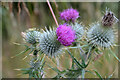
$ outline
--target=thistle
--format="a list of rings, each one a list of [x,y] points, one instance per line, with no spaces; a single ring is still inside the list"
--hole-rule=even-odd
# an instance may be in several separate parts
[[[58,38],[57,39],[61,44],[65,46],[69,46],[72,45],[72,44],[75,40],[75,32],[72,28],[71,26],[67,26],[66,24],[62,25],[59,25],[59,26],[56,31],[57,36]]]
[[[84,34],[85,31],[82,25],[76,22],[75,24],[71,24],[73,30],[75,31],[76,39],[79,39],[80,40]]]
[[[41,34],[38,30],[37,32],[35,28],[33,29],[26,30],[26,32],[22,32],[21,34],[25,41],[31,44],[35,44],[39,38]]]
[[[70,8],[71,9],[67,9],[60,13],[60,19],[64,20],[68,22],[69,21],[73,21],[73,22],[79,17],[79,13],[76,9]]]
[[[49,56],[54,57],[58,56],[59,54],[60,52],[61,54],[61,50],[62,46],[61,44],[57,39],[57,38],[55,30],[53,30],[50,28],[49,32],[46,27],[46,31],[43,30],[43,32],[40,37],[39,41],[38,48],[39,49],[44,53]]]
[[[110,28],[104,28],[101,24],[97,23],[96,23],[92,25],[91,26],[91,27],[88,32],[87,35],[89,43],[94,45],[95,46],[99,46],[105,48],[107,48],[113,45],[114,43],[114,39],[115,39],[113,30]]]
[[[114,22],[115,24],[118,19],[113,15],[114,14],[110,11],[106,11],[106,12],[103,18],[101,23],[96,23],[92,25],[90,25],[91,28],[89,30],[87,34],[88,39],[89,43],[94,45],[95,46],[99,46],[103,48],[110,48],[108,47],[113,46],[115,39],[115,35],[114,34],[113,27],[112,29]]]

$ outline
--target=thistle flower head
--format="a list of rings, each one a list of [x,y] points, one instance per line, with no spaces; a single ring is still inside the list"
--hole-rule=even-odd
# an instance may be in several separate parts
[[[72,20],[73,22],[79,17],[79,13],[76,9],[70,8],[71,9],[67,9],[60,13],[60,18],[63,20],[68,21]]]
[[[58,40],[57,39],[56,33],[55,30],[53,30],[50,28],[49,32],[46,27],[46,31],[43,30],[43,34],[42,32],[41,36],[39,40],[38,49],[40,49],[42,52],[51,57],[55,57],[59,55],[60,52],[61,54],[61,50],[62,46]]]
[[[66,24],[62,25],[59,25],[59,26],[56,31],[57,36],[58,38],[57,39],[62,45],[66,46],[70,46],[72,43],[73,42],[75,41],[75,31],[71,29],[73,28],[71,26],[67,26]]]
[[[85,31],[82,25],[76,22],[75,24],[71,24],[73,30],[75,31],[76,39],[81,39]]]
[[[25,32],[21,32],[21,34],[25,41],[31,44],[35,44],[37,41],[37,39],[39,39],[41,33],[38,31],[36,31],[35,27],[34,29],[30,29]]]
[[[88,32],[87,35],[89,43],[94,45],[95,46],[101,47],[104,48],[110,48],[108,47],[113,46],[114,42],[115,39],[113,30],[110,28],[106,28],[102,27],[102,25],[98,23],[94,23],[96,24],[91,25],[91,27]]]
[[[106,11],[102,19],[102,25],[105,27],[111,27],[111,26],[119,21],[115,16],[114,13],[109,10],[106,9]]]

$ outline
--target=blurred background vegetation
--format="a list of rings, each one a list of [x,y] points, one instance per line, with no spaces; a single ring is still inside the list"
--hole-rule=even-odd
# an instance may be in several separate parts
[[[25,31],[26,29],[35,27],[36,28],[44,28],[45,26],[49,27],[50,26],[56,26],[53,18],[50,11],[48,6],[46,2],[4,2],[0,3],[0,15],[2,15],[2,52],[2,77],[5,78],[26,78],[29,76],[23,75],[18,75],[22,72],[14,70],[15,69],[21,68],[25,68],[29,67],[29,64],[26,64],[29,62],[29,58],[22,60],[22,59],[27,53],[18,57],[12,58],[11,57],[17,54],[25,49],[25,47],[13,44],[13,42],[21,43],[25,43],[24,42],[22,39],[21,32]],[[63,22],[59,19],[59,12],[63,11],[64,9],[71,8],[71,7],[78,10],[80,14],[80,18],[78,20],[87,27],[89,27],[89,24],[93,23],[93,22],[101,20],[101,19],[103,15],[103,11],[105,11],[106,7],[108,8],[115,13],[115,14],[117,18],[118,12],[118,3],[112,2],[51,2],[51,5],[58,21],[60,23],[59,24]],[[118,76],[118,61],[106,51],[102,52],[104,53],[99,59],[92,61],[88,67],[87,68],[88,70],[92,70],[96,69],[103,77],[107,77],[113,73],[114,71],[112,78],[117,78]],[[71,61],[70,60],[70,56],[67,54],[69,53],[63,53],[61,57],[60,55],[60,69],[64,70],[65,68],[69,68],[70,66]],[[55,76],[56,72],[55,72],[47,67],[46,65],[45,69],[46,75],[44,75],[48,78]],[[49,59],[51,58],[46,58],[47,63],[49,63],[54,67],[56,67],[56,64]],[[92,74],[88,73],[86,73],[85,77],[88,78],[95,78],[97,77]],[[79,56],[77,51],[72,51],[71,49],[71,51],[75,57]],[[118,53],[118,48],[115,48],[113,52]],[[1,17],[0,20],[1,22]]]

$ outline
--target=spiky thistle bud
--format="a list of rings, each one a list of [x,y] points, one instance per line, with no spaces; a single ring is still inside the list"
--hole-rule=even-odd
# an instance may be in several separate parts
[[[79,39],[80,40],[84,34],[85,31],[83,26],[80,24],[76,22],[77,23],[71,24],[73,30],[75,31],[76,39]]]
[[[56,34],[55,29],[51,29],[51,27],[49,31],[48,31],[47,27],[45,32],[43,29],[43,33],[42,33],[40,38],[39,41],[38,50],[39,48],[42,52],[51,57],[55,57],[59,55],[60,52],[61,54],[61,50],[62,46],[61,44],[57,39],[57,38]]]
[[[25,30],[27,31],[25,32],[21,32],[21,34],[25,41],[31,44],[35,44],[39,38],[41,33],[38,31],[37,32],[35,28],[32,29]]]
[[[88,32],[87,35],[89,43],[94,45],[95,46],[101,47],[104,48],[110,48],[108,47],[113,46],[115,38],[114,36],[114,32],[113,32],[112,28],[107,28],[103,27],[100,23],[96,23],[92,25],[89,26],[91,27]]]
[[[56,33],[58,38],[57,39],[62,45],[66,46],[70,46],[75,40],[75,32],[72,28],[71,26],[67,26],[66,24],[62,25],[59,25],[59,26],[56,31]]]
[[[69,21],[73,21],[73,22],[79,17],[79,13],[76,9],[70,8],[71,9],[67,9],[60,13],[60,19],[64,20],[68,22]]]

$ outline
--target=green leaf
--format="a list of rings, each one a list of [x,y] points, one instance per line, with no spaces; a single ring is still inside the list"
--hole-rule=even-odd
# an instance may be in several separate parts
[[[88,62],[85,66],[85,69],[87,67],[91,60],[91,56]]]
[[[22,54],[26,53],[30,48],[26,48],[25,50],[16,55],[10,58],[13,58]]]
[[[34,73],[34,78],[38,78],[39,78],[36,73],[35,75]],[[36,79],[38,80],[40,79]]]
[[[46,62],[44,62],[41,67],[41,71],[42,70]]]
[[[23,59],[24,61],[25,57],[26,59],[28,55],[33,52],[34,49],[32,49]]]
[[[45,54],[41,60],[41,64],[42,64],[45,58]]]
[[[96,74],[91,71],[86,70],[85,72],[88,72],[94,75]]]
[[[86,66],[85,61],[82,55],[80,53],[80,57],[82,60],[82,64],[84,68]]]
[[[82,48],[87,46],[89,45],[83,45],[83,46],[71,47],[67,47],[67,49],[72,48],[72,49],[77,48]]]
[[[74,60],[72,58],[72,65],[71,69],[74,69]]]
[[[66,77],[71,78],[76,78],[80,76],[82,72],[82,69],[73,70],[69,69],[68,69],[65,74]]]
[[[14,42],[12,43],[16,45],[25,46],[27,48],[29,47],[27,45]]]
[[[80,68],[84,68],[73,56],[69,50],[67,48],[67,50],[71,57],[74,61],[76,65]]]
[[[29,71],[31,69],[29,68],[22,69],[24,68],[20,69],[22,71]]]
[[[109,49],[110,53],[120,62],[120,60],[116,55],[111,49]]]
[[[51,69],[60,74],[61,72],[59,69],[51,67],[52,66],[48,65]]]
[[[103,80],[102,76],[95,70],[93,70],[100,79],[101,80]]]

